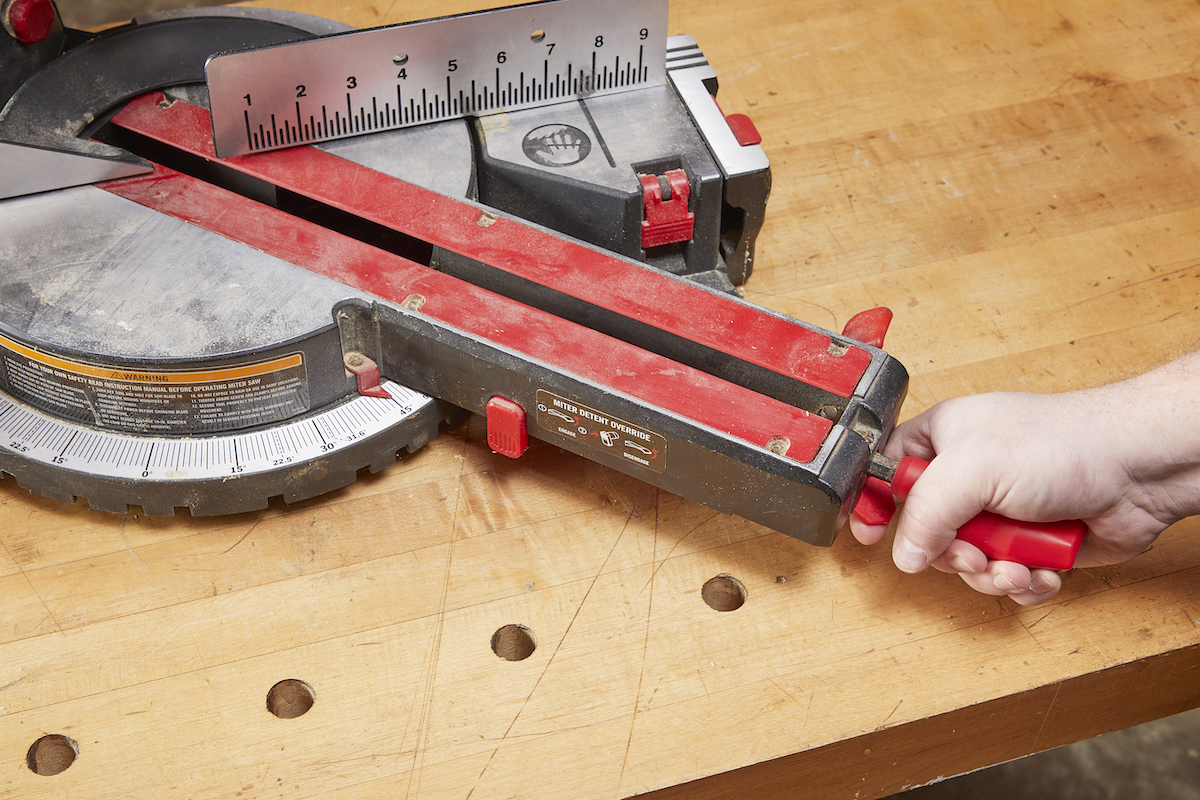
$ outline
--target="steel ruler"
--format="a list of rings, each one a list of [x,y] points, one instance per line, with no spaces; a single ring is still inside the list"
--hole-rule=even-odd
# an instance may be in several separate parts
[[[666,76],[667,0],[552,0],[494,10],[339,34],[262,49],[216,55],[206,63],[217,155],[225,157],[462,117],[510,111],[662,84]]]

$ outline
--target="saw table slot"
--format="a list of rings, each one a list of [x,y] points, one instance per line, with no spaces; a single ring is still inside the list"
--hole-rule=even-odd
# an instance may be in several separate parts
[[[438,248],[433,251],[434,265],[437,269],[544,311],[566,318],[621,340],[632,343],[699,370],[748,387],[775,399],[837,420],[847,405],[848,399],[693,340],[647,321],[626,315],[475,259]]]
[[[432,259],[433,246],[422,240],[323,203],[306,195],[285,189],[253,175],[230,168],[220,161],[209,160],[119,125],[109,124],[100,129],[93,138],[104,143],[120,147],[145,159],[267,205],[418,263],[429,265]]]

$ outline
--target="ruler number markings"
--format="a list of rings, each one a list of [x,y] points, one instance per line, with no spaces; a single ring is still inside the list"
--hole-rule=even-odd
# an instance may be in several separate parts
[[[400,422],[431,401],[391,382],[385,383],[392,399],[359,397],[316,416],[260,431],[195,438],[143,436],[104,431],[53,418],[0,393],[0,447],[34,461],[118,479],[150,480],[215,479],[258,473],[317,458],[375,435]]]
[[[264,49],[212,57],[206,67],[213,111],[214,135],[219,156],[237,155],[478,114],[496,113],[659,84],[665,82],[666,0],[553,0],[549,2],[341,34]]]

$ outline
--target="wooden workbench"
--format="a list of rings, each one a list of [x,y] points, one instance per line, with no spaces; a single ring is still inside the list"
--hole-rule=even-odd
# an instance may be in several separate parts
[[[123,517],[41,499],[0,480],[0,798],[541,798],[870,798],[1200,705],[1200,523],[1190,519],[1168,530],[1149,552],[1123,566],[1072,571],[1054,602],[1032,609],[972,593],[952,575],[901,576],[884,546],[862,548],[845,532],[833,549],[818,549],[661,492],[538,442],[519,462],[490,454],[476,425],[465,425],[381,474],[314,502],[221,519]],[[669,30],[694,35],[720,75],[723,110],[755,118],[774,168],[774,190],[747,298],[837,331],[855,311],[886,304],[897,312],[887,346],[912,372],[906,416],[952,395],[993,390],[1061,391],[1096,384],[1148,368],[1196,345],[1200,301],[1200,5],[1190,2],[924,0],[845,2],[674,0]],[[271,1],[363,27],[487,7],[471,0],[367,4],[318,0]],[[73,739],[79,756],[61,775],[36,775],[25,763],[29,747],[47,733]],[[303,680],[316,694],[311,711],[287,720],[267,711],[267,692],[281,679]],[[715,612],[701,597],[701,586],[722,573],[741,581],[747,598],[737,611]],[[529,658],[508,662],[492,653],[493,634],[516,623],[537,640]]]

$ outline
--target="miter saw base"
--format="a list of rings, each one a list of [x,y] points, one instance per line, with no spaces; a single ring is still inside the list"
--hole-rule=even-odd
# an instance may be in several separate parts
[[[96,508],[120,513],[135,504],[151,515],[229,513],[261,508],[271,496],[296,501],[348,484],[362,467],[376,471],[430,440],[456,409],[384,379],[377,397],[362,396],[358,377],[345,365],[351,347],[332,310],[348,301],[371,302],[370,295],[97,188],[82,187],[2,201],[5,228],[0,253],[0,469],[25,488],[65,502],[83,496]],[[728,292],[748,277],[770,181],[765,163],[727,178],[679,91],[668,86],[474,119],[450,121],[321,144],[326,151],[449,196],[466,198]],[[5,59],[24,80],[1,88],[11,99],[0,114],[0,140],[127,159],[120,147],[135,145],[153,161],[163,148],[131,139],[106,123],[129,99],[152,89],[166,89],[168,102],[206,103],[203,60],[211,52],[277,43],[345,30],[334,23],[288,12],[221,8],[155,14],[95,37],[55,28],[52,39],[33,49],[7,41]],[[437,269],[460,263],[455,254],[379,230],[271,186],[210,174],[245,195],[328,226],[349,225],[348,233]],[[685,175],[690,236],[666,243],[646,239],[642,229],[647,197],[643,176]],[[677,36],[677,75],[690,85],[713,80],[693,41]]]

